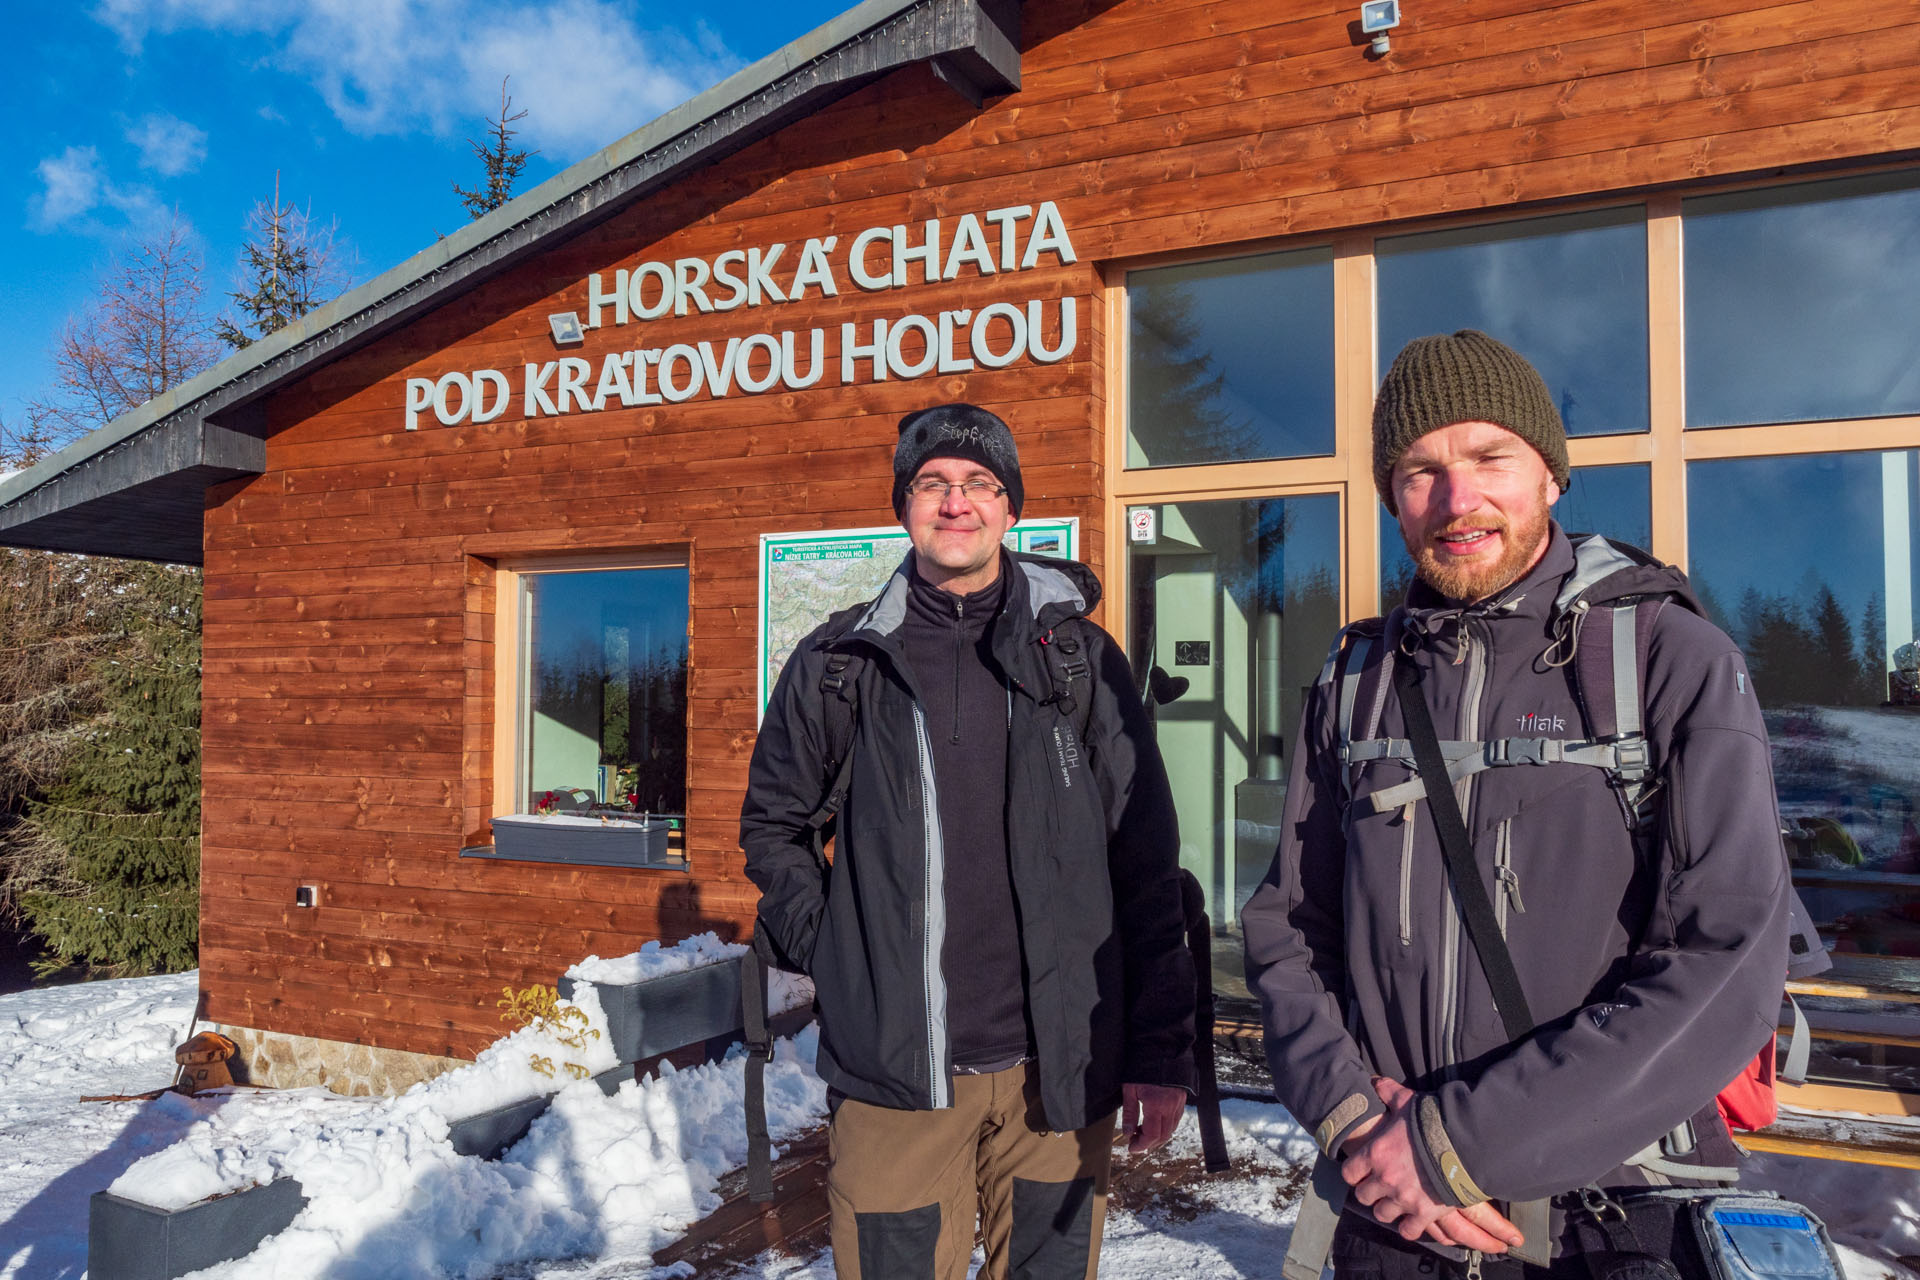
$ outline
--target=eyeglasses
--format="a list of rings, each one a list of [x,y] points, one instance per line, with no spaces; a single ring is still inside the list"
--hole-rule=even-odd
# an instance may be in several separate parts
[[[928,477],[915,480],[906,487],[906,493],[915,501],[944,503],[951,489],[959,489],[964,497],[972,504],[981,505],[999,497],[1007,492],[1005,487],[984,479],[976,478],[953,484],[934,478]]]

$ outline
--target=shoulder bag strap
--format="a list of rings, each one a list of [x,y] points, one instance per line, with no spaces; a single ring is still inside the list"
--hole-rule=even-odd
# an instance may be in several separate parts
[[[740,961],[742,989],[743,1037],[747,1050],[744,1080],[744,1104],[747,1140],[747,1176],[750,1201],[761,1204],[771,1201],[774,1194],[770,1142],[764,1099],[764,1070],[774,1053],[768,1015],[768,969],[774,962],[766,940],[757,929],[750,948]]]
[[[1484,880],[1479,871],[1428,707],[1412,663],[1395,663],[1393,678],[1419,773],[1425,784],[1425,796],[1437,829],[1454,891],[1470,938],[1482,963],[1509,1041],[1521,1040],[1535,1027],[1511,954],[1502,936]]]

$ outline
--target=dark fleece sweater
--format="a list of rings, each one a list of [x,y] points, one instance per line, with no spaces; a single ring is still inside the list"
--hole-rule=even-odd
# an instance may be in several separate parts
[[[1029,1036],[1018,917],[1013,894],[1006,831],[1006,784],[1009,696],[1005,678],[991,656],[990,631],[1005,599],[1005,576],[975,594],[960,597],[933,586],[914,573],[901,637],[906,659],[919,684],[933,760],[947,860],[945,875],[947,926],[942,962],[948,990],[947,1006],[953,1066],[962,1070],[999,1069],[1028,1054]]]

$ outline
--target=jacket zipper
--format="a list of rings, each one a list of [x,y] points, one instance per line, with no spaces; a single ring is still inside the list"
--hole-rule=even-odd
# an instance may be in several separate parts
[[[1516,913],[1524,913],[1525,909],[1520,894],[1518,873],[1512,864],[1511,831],[1511,818],[1502,821],[1497,827],[1495,853],[1495,874],[1500,890],[1495,899],[1497,921],[1502,935],[1506,937],[1509,909]]]
[[[953,690],[951,744],[961,743],[961,669],[965,653],[964,599],[956,596],[953,600],[956,616],[954,661],[952,686]]]
[[[1411,802],[1401,808],[1402,841],[1399,890],[1399,941],[1403,947],[1412,945],[1412,874],[1417,803]]]
[[[923,977],[927,1018],[927,1047],[929,1058],[929,1095],[931,1108],[942,1109],[950,1106],[950,1082],[943,1067],[947,1037],[946,994],[942,964],[945,927],[944,900],[944,850],[930,745],[924,712],[916,698],[913,711],[922,787],[925,877],[923,911]]]
[[[1459,1027],[1462,985],[1460,936],[1462,923],[1458,900],[1450,885],[1444,919],[1442,969],[1445,976],[1441,1002],[1442,1024],[1441,1042],[1445,1079],[1457,1079],[1456,1065],[1462,1058]],[[1486,681],[1486,645],[1479,643],[1463,613],[1458,626],[1456,664],[1464,657],[1468,669],[1460,716],[1459,740],[1478,740],[1481,707]],[[1470,832],[1476,779],[1470,776],[1457,786],[1463,818]]]

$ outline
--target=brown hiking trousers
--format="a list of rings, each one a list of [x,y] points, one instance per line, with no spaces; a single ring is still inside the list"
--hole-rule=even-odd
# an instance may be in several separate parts
[[[952,1108],[941,1110],[902,1110],[842,1099],[831,1120],[829,1192],[833,1252],[838,1280],[966,1280],[978,1214],[986,1252],[979,1280],[1091,1280],[1095,1275],[1106,1203],[1114,1116],[1073,1132],[1048,1133],[1039,1101],[1037,1069],[1030,1062],[994,1073],[954,1076]]]

